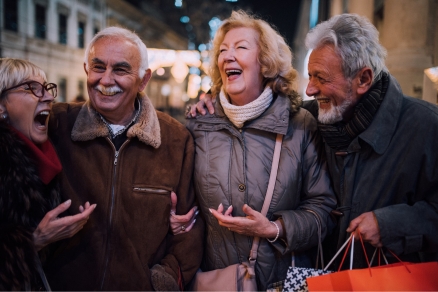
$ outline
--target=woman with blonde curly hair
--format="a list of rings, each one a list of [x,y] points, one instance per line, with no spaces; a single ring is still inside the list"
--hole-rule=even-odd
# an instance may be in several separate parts
[[[225,268],[230,265],[247,261],[254,236],[261,238],[255,267],[258,290],[265,290],[279,285],[286,276],[287,269],[291,264],[292,251],[298,257],[318,243],[318,224],[324,237],[332,226],[329,214],[336,204],[323,156],[322,141],[317,131],[317,123],[311,114],[300,107],[302,101],[294,89],[297,74],[292,65],[292,53],[281,35],[266,22],[242,11],[236,11],[222,23],[212,43],[211,60],[212,95],[217,97],[213,114],[199,115],[188,120],[187,125],[196,142],[195,170],[195,188],[201,209],[207,224],[206,248],[202,267],[203,271]],[[260,213],[267,191],[277,134],[283,135],[279,164],[272,198],[266,217]],[[185,230],[190,221],[180,227]]]

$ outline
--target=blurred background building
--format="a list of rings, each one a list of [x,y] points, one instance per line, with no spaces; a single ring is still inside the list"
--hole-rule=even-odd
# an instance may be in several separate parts
[[[319,22],[341,13],[355,13],[367,17],[379,30],[380,41],[387,50],[386,64],[390,72],[398,80],[404,93],[410,96],[426,100],[438,105],[438,0],[309,0],[302,3],[298,28],[293,43],[295,55],[295,67],[301,72],[300,87],[300,93],[305,97],[305,88],[308,80],[307,75],[307,60],[309,53],[303,45],[306,33]]]
[[[201,94],[209,89],[210,80],[208,76],[208,54],[209,42],[222,19],[228,17],[233,9],[243,9],[255,13],[276,26],[287,40],[294,53],[294,66],[300,73],[298,90],[304,97],[307,80],[307,51],[304,46],[304,38],[307,32],[318,23],[334,15],[346,12],[361,14],[369,18],[379,30],[381,42],[388,50],[387,65],[390,71],[399,81],[405,93],[438,104],[438,0],[219,0],[0,0],[0,57],[12,57],[28,59],[44,69],[50,82],[57,82],[59,89],[59,101],[72,101],[78,98],[87,98],[86,77],[83,68],[84,48],[98,30],[114,25],[125,27],[138,33],[149,49],[149,60],[153,75],[145,90],[157,109],[167,112],[181,121],[186,104],[196,102]]]

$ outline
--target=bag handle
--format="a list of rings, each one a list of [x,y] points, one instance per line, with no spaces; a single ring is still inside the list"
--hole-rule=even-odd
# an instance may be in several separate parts
[[[353,242],[354,238],[354,233],[351,233],[350,237],[347,240],[341,247],[337,252],[324,269],[325,272],[328,268],[333,262],[345,247],[346,245],[347,247],[345,251],[340,265],[338,269],[339,272],[343,264],[349,249],[350,249],[350,271],[352,268],[353,259],[354,247],[354,243],[352,246],[351,243]],[[364,252],[370,273],[371,274],[370,264],[364,245],[362,238],[360,233],[359,232],[359,237],[361,242],[362,248]],[[351,245],[351,249],[350,248]]]
[[[321,268],[324,269],[323,251],[322,246],[322,234],[321,221],[319,216],[315,211],[308,209],[304,210],[314,215],[314,217],[317,223],[318,240],[318,244],[316,260],[315,269],[318,269],[318,263],[321,262]],[[291,266],[295,268],[295,255],[293,251],[292,253],[292,259]]]
[[[271,169],[269,182],[263,206],[261,212],[266,217],[271,202],[275,185],[277,175],[280,156],[282,142],[283,140],[283,134],[277,134],[276,138],[276,142],[275,146]],[[250,263],[255,263],[257,258],[258,248],[260,241],[260,237],[254,237],[252,247],[250,252],[249,259]]]
[[[354,243],[353,245],[350,243],[354,241],[354,234],[352,233],[345,243],[342,246],[328,264],[324,269],[325,272],[328,268],[333,262],[344,248],[348,243],[348,245],[344,253],[344,255],[340,265],[338,269],[338,273],[339,272],[344,262],[347,253],[349,249],[350,245],[352,246],[351,251],[350,260],[350,271],[352,268],[353,255],[353,251]],[[379,249],[379,252],[381,252],[381,248],[377,248],[376,249],[371,259],[371,261],[368,260],[368,257],[366,252],[361,234],[359,233],[359,237],[364,254],[368,265],[368,269],[371,277],[372,276],[371,265],[371,264],[375,256],[376,250]],[[386,249],[404,266],[409,273],[411,273],[411,272],[407,265],[393,252],[388,248]],[[386,263],[387,264],[389,263],[388,262],[382,251],[382,254]],[[379,267],[380,265],[380,255],[379,257]]]

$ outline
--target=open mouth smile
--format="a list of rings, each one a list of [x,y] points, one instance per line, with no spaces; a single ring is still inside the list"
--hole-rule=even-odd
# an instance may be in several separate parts
[[[226,70],[225,72],[227,75],[229,77],[233,75],[241,75],[242,71],[243,70],[235,69],[229,69],[231,70]]]
[[[326,104],[330,103],[330,99],[328,98],[316,98],[318,102],[322,104]]]
[[[48,110],[44,110],[40,112],[35,116],[34,120],[38,128],[39,127],[45,127],[47,121],[49,116],[49,112]]]

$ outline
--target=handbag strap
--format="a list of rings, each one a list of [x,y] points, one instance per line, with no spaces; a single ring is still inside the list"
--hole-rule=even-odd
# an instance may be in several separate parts
[[[271,202],[275,185],[280,157],[281,147],[283,139],[283,134],[277,134],[276,141],[272,163],[270,177],[268,186],[267,191],[264,202],[261,212],[266,217]],[[260,237],[254,237],[252,246],[249,257],[250,263],[255,263],[257,256],[258,248],[260,241]]]
[[[45,291],[49,291],[48,292],[52,291],[50,286],[45,275],[44,270],[43,270],[41,261],[38,255],[37,254],[35,258],[36,260],[37,268],[38,274],[39,272],[40,277],[45,289]]]
[[[308,209],[305,210],[313,215],[317,224],[318,240],[318,244],[316,260],[315,269],[318,269],[318,262],[322,263],[321,264],[321,268],[324,269],[323,251],[322,246],[322,232],[321,221],[319,216],[315,211]]]

